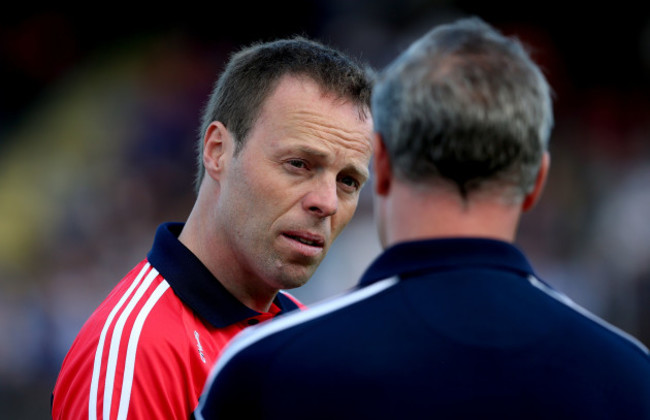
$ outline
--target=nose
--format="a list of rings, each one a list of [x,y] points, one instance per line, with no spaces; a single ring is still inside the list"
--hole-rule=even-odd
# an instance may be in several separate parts
[[[310,213],[322,218],[334,215],[337,211],[338,207],[338,198],[336,181],[321,180],[321,181],[313,184],[310,191],[308,191],[303,200],[303,207]]]

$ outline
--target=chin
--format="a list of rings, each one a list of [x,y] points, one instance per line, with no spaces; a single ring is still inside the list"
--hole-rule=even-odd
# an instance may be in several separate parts
[[[294,289],[302,286],[306,284],[315,272],[315,267],[313,268],[304,268],[301,270],[295,270],[294,272],[290,273],[285,272],[281,274],[276,279],[276,283],[279,287],[277,288],[284,290]]]
[[[302,278],[282,279],[279,283],[280,287],[279,288],[283,290],[287,290],[294,289],[300,287],[304,285],[308,282],[309,278],[310,277],[305,277],[307,278]]]

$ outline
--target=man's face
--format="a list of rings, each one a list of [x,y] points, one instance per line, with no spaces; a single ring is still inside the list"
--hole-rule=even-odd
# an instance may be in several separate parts
[[[263,105],[260,116],[251,130],[243,148],[236,157],[230,156],[222,179],[217,215],[223,222],[222,230],[226,233],[236,266],[246,280],[262,279],[263,285],[254,285],[274,289],[286,289],[301,286],[310,278],[324,257],[331,244],[355,212],[361,187],[368,178],[368,166],[371,155],[372,119],[360,120],[358,109],[353,105],[323,94],[315,83],[306,79],[284,77]]]

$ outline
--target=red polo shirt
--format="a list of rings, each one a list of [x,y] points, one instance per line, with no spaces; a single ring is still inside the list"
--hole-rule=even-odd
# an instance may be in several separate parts
[[[195,408],[210,370],[222,350],[232,337],[247,326],[267,320],[281,313],[304,307],[294,297],[282,292],[278,294],[269,312],[260,313],[248,308],[231,295],[195,256],[177,240],[183,224],[170,223],[159,226],[152,249],[147,258],[137,265],[114,289],[85,323],[65,358],[53,392],[52,415],[54,419],[123,419],[150,419],[154,418],[187,419]]]

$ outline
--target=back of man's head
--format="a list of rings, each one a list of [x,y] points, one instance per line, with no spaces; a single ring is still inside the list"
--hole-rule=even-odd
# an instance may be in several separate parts
[[[202,159],[203,138],[209,125],[214,121],[221,121],[233,135],[236,142],[235,154],[240,151],[248,134],[255,122],[267,97],[271,94],[281,78],[288,75],[307,78],[315,82],[326,93],[331,94],[358,107],[362,120],[369,116],[372,77],[369,69],[351,57],[336,49],[313,40],[297,36],[292,38],[282,39],[269,42],[258,42],[244,48],[233,54],[216,83],[203,113],[198,142],[198,170],[196,184],[197,190],[204,175]]]
[[[550,89],[542,73],[516,39],[506,37],[478,18],[470,18],[437,27],[422,37],[403,53],[380,75],[372,94],[372,106],[375,129],[381,136],[389,155],[394,176],[404,181],[415,184],[428,184],[442,181],[455,186],[463,198],[490,187],[497,187],[506,199],[518,201],[533,189],[553,123]]]

